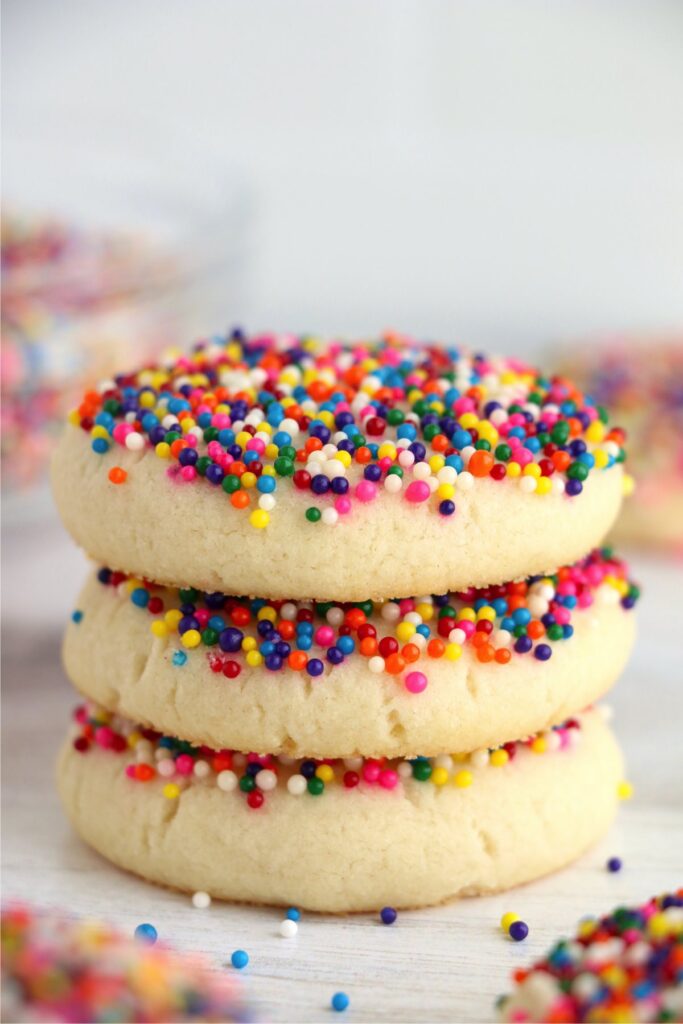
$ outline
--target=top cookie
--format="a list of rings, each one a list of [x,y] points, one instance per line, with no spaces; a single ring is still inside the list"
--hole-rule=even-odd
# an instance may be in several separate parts
[[[54,458],[52,477],[56,501],[66,526],[88,554],[108,566],[164,583],[277,599],[367,600],[478,587],[550,570],[580,557],[602,541],[618,513],[622,495],[623,431],[608,426],[605,412],[564,377],[547,377],[517,360],[416,343],[391,334],[374,343],[343,344],[289,336],[244,337],[238,333],[197,344],[189,355],[170,355],[157,364],[103,383],[74,412]]]

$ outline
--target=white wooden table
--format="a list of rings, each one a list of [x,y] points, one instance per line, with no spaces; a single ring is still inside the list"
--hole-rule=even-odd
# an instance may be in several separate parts
[[[323,1021],[335,1018],[329,999],[339,989],[350,995],[350,1006],[343,1017],[355,1021],[491,1021],[496,997],[509,987],[510,970],[542,954],[555,937],[572,929],[582,915],[609,911],[618,903],[636,903],[683,882],[683,567],[640,558],[634,564],[646,591],[639,612],[641,633],[636,653],[611,702],[636,791],[609,837],[576,865],[555,876],[500,896],[459,902],[439,909],[402,913],[392,928],[367,915],[339,918],[303,914],[297,938],[289,941],[278,936],[281,911],[215,904],[207,911],[194,910],[188,897],[167,892],[118,871],[80,843],[64,822],[53,787],[53,762],[73,700],[59,663],[60,629],[72,607],[84,561],[52,523],[5,534],[3,575],[4,661],[2,816],[3,897],[18,897],[108,919],[130,932],[143,920],[155,924],[160,936],[181,948],[205,952],[218,970],[225,970],[232,950],[244,947],[252,958],[242,976],[259,1018],[275,1021]],[[531,927],[528,941],[515,946],[497,927],[501,914],[511,908]],[[615,853],[625,860],[621,874],[608,874],[604,861]]]

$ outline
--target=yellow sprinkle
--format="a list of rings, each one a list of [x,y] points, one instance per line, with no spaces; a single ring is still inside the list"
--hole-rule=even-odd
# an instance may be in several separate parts
[[[480,420],[477,427],[478,433],[480,439],[488,441],[492,446],[496,444],[499,439],[499,431],[488,421],[484,420]]]
[[[434,769],[430,778],[433,784],[437,786],[444,786],[448,781],[449,775],[448,769],[444,767],[438,767]]]
[[[317,768],[315,773],[317,777],[327,784],[334,780],[334,770],[330,765],[324,764],[320,764]]]
[[[429,458],[428,463],[433,473],[436,474],[445,467],[445,459],[442,455],[436,454]]]
[[[128,735],[128,744],[131,748],[135,747],[142,737],[140,733],[136,731],[134,731]]]
[[[270,520],[270,514],[265,510],[260,508],[253,511],[250,516],[250,522],[252,526],[258,529],[262,529],[266,527]]]
[[[521,474],[521,466],[516,462],[507,462],[506,471],[506,475],[513,478],[519,477]]]
[[[103,438],[109,440],[110,436],[107,430],[103,426],[95,424],[90,432],[90,436],[94,438]]]
[[[144,408],[149,409],[153,407],[156,401],[156,397],[153,392],[147,391],[142,391],[138,397],[139,404]]]
[[[509,754],[505,749],[501,748],[491,752],[489,762],[492,766],[497,767],[505,765],[509,760]]]
[[[257,642],[255,638],[251,636],[247,636],[243,638],[241,646],[244,651],[248,652],[254,650],[257,646]]]
[[[540,495],[545,495],[551,492],[552,487],[552,483],[549,477],[542,477],[538,479],[537,484],[536,493]]]
[[[339,461],[347,468],[351,465],[352,458],[349,452],[343,450],[337,452],[334,457]]]
[[[80,426],[80,415],[77,409],[75,409],[68,412],[67,419],[69,423],[75,426]]]
[[[473,608],[469,607],[464,607],[459,614],[459,618],[465,620],[472,622],[476,622],[476,614]]]
[[[484,620],[494,622],[496,615],[495,609],[492,607],[487,605],[483,605],[477,613],[478,620]]]
[[[321,419],[326,427],[330,428],[334,427],[334,414],[330,411],[318,411],[317,418]]]
[[[181,611],[178,609],[172,609],[164,614],[164,620],[170,631],[175,631],[177,628],[179,623],[183,616]]]
[[[593,443],[600,443],[604,438],[606,430],[605,425],[599,420],[595,420],[590,424],[585,433],[586,440]]]
[[[589,938],[596,930],[598,923],[596,919],[592,918],[587,918],[579,923],[578,930],[578,934],[580,938]]]
[[[166,623],[162,620],[156,620],[151,623],[150,629],[153,635],[159,638],[163,638],[167,636],[169,631]]]
[[[622,488],[624,496],[628,497],[634,492],[635,486],[635,480],[630,474],[624,473],[622,480]]]
[[[529,463],[524,467],[523,471],[523,475],[528,476],[532,476],[538,479],[541,475],[541,471],[540,466],[536,463]]]
[[[167,783],[163,788],[163,794],[165,798],[170,800],[177,799],[180,794],[180,787],[175,783]]]
[[[604,449],[599,448],[594,451],[595,466],[600,469],[605,468],[609,461],[609,457],[607,453]]]
[[[433,617],[434,613],[434,608],[432,604],[428,603],[422,603],[417,605],[415,611],[420,615],[424,622],[430,621]]]
[[[531,749],[534,753],[541,754],[545,753],[547,750],[547,741],[543,736],[538,736],[534,738],[531,744]]]
[[[191,416],[187,416],[180,421],[183,433],[188,433],[196,426],[196,422]]]
[[[165,442],[159,442],[155,447],[155,451],[156,455],[160,458],[169,458],[171,453],[170,445]]]
[[[519,916],[511,912],[506,912],[502,917],[500,923],[502,929],[507,932],[512,924],[520,920]]]
[[[201,642],[201,633],[195,629],[190,629],[181,635],[181,642],[185,648],[196,648]]]
[[[257,482],[257,478],[255,474],[249,471],[245,471],[241,476],[241,481],[242,487],[247,488],[253,488]]]
[[[630,800],[634,792],[632,784],[625,779],[618,784],[617,793],[619,799],[625,801]]]
[[[478,423],[478,419],[477,415],[471,412],[467,412],[462,414],[459,418],[459,425],[468,430],[476,427]]]
[[[455,494],[455,485],[445,483],[440,485],[437,489],[437,494],[440,500],[448,499],[452,499]]]
[[[275,444],[269,443],[271,444],[266,445],[265,451],[265,455],[270,459],[274,459],[278,457],[279,449]]]
[[[444,655],[447,660],[456,661],[462,656],[462,648],[460,644],[453,642],[446,644]]]
[[[257,615],[257,620],[260,621],[266,620],[272,623],[276,622],[277,616],[276,608],[265,604],[259,611]]]
[[[473,774],[468,770],[461,770],[455,775],[454,780],[456,787],[461,788],[467,788],[473,783]]]
[[[248,665],[252,667],[259,667],[263,662],[263,656],[257,649],[253,649],[246,652],[245,659]]]
[[[405,622],[405,621],[398,624],[395,631],[397,639],[403,643],[407,643],[416,632],[416,626],[411,622]]]
[[[389,442],[384,442],[379,446],[378,453],[378,459],[389,458],[395,460],[397,453],[395,445]]]
[[[274,467],[270,465],[263,466],[262,476],[275,476],[276,474]]]

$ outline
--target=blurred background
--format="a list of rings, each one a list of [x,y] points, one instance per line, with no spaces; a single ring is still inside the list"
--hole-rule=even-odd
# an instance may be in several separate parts
[[[161,346],[240,326],[370,336],[389,326],[421,336],[518,353],[579,374],[632,430],[632,470],[644,480],[645,520],[626,532],[683,547],[683,448],[671,441],[670,418],[683,419],[683,5],[677,0],[589,0],[557,5],[537,0],[289,0],[118,0],[5,0],[2,6],[3,144],[3,503],[6,528],[39,520],[41,533],[52,516],[44,477],[52,439],[66,409],[88,383],[152,355]]]

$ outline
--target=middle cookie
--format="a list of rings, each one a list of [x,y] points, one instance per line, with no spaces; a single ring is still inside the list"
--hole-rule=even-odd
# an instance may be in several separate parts
[[[589,706],[609,689],[624,668],[636,632],[632,609],[639,591],[628,579],[626,565],[605,549],[552,575],[464,593],[353,605],[276,602],[162,588],[101,569],[88,580],[66,633],[64,651],[65,670],[78,690],[101,706],[187,740],[223,748],[307,757],[396,757],[496,747],[510,738],[544,730]]]

